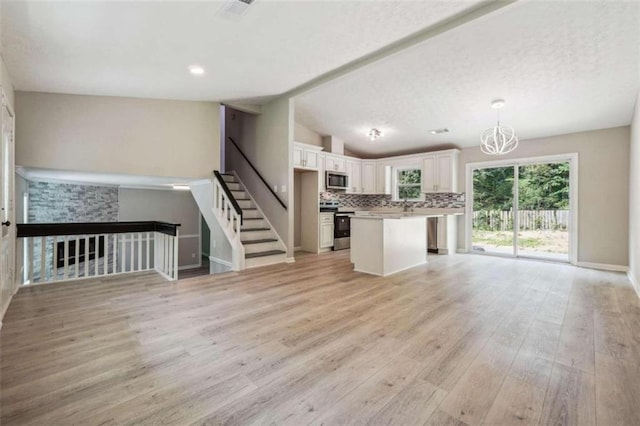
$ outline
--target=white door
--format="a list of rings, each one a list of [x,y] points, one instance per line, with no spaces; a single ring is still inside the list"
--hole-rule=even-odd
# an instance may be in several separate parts
[[[14,117],[7,104],[4,94],[2,92],[2,110],[0,121],[1,132],[0,149],[0,217],[2,223],[0,233],[0,307],[2,316],[15,287],[15,243],[16,235],[15,230],[14,195]]]
[[[303,155],[303,151],[302,149],[297,147],[293,147],[293,163],[294,167],[298,166],[302,166]]]
[[[309,150],[304,150],[303,155],[304,153],[304,164],[303,162],[304,167],[316,169],[318,166],[318,152]]]
[[[453,157],[450,153],[445,155],[437,155],[436,180],[436,192],[453,192],[453,166]]]
[[[376,164],[372,162],[363,162],[361,172],[362,182],[361,182],[364,194],[375,194],[376,186]]]
[[[436,169],[437,165],[435,156],[430,156],[423,159],[423,171],[422,175],[423,183],[423,192],[428,193],[432,192],[436,192]]]
[[[320,248],[328,248],[333,246],[334,228],[334,223],[322,223],[320,227]]]
[[[350,179],[350,186],[354,188],[354,193],[362,193],[362,167],[361,162],[355,160],[352,164]]]

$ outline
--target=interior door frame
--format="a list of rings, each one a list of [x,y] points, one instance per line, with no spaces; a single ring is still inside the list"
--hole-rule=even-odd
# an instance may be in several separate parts
[[[11,222],[10,229],[7,235],[9,245],[8,282],[0,282],[0,292],[3,292],[5,286],[8,287],[9,292],[2,295],[7,297],[0,297],[0,325],[11,298],[19,288],[16,271],[16,231],[15,208],[16,204],[15,195],[15,113],[8,101],[4,88],[0,84],[0,107],[4,109],[0,112],[3,116],[5,109],[10,119],[10,123],[4,123],[0,117],[0,138],[4,138],[3,132],[5,126],[9,126],[11,138],[10,142],[9,151],[8,172],[10,176],[9,185],[7,189],[9,204],[9,209],[7,219]],[[0,281],[5,272],[0,271]],[[0,141],[0,149],[4,148],[3,143]],[[4,153],[0,161],[4,162]],[[4,172],[0,166],[0,174]],[[5,184],[1,182],[3,176],[0,176],[0,183]],[[7,197],[3,190],[2,196]],[[0,203],[4,203],[4,200],[0,200]],[[3,215],[2,220],[6,220]]]
[[[472,252],[472,238],[473,186],[473,171],[477,169],[499,167],[515,167],[514,178],[518,178],[518,166],[525,165],[547,163],[569,162],[570,167],[569,172],[570,198],[569,196],[570,215],[571,219],[569,229],[570,234],[568,259],[570,264],[576,265],[578,261],[578,193],[579,158],[578,152],[554,155],[521,158],[468,163],[465,166],[465,187],[466,193],[465,218],[465,249],[467,253],[483,254]],[[549,261],[554,259],[525,256],[519,256],[517,250],[517,237],[514,237],[514,255],[495,253],[484,253],[486,255],[516,258],[538,259],[544,261]],[[514,234],[519,227],[517,215],[514,219]],[[518,188],[514,180],[514,197],[518,197]],[[516,203],[517,198],[513,198]]]

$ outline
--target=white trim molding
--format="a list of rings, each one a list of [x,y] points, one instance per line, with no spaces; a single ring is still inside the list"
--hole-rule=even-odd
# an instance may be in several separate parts
[[[570,164],[570,209],[571,213],[569,255],[569,262],[573,265],[578,265],[579,246],[578,239],[578,187],[579,165],[579,157],[578,153],[568,153],[564,154],[521,158],[480,162],[465,163],[465,191],[466,195],[465,210],[465,250],[469,253],[477,254],[471,250],[472,246],[472,221],[473,191],[473,170],[482,168],[515,166],[530,164],[559,162],[568,161]],[[553,261],[553,259],[542,258],[539,260],[549,261]],[[511,255],[508,257],[519,258],[516,251],[516,255]],[[494,253],[487,253],[487,255],[494,255]]]
[[[629,270],[628,266],[610,264],[606,264],[589,262],[576,262],[576,266],[585,268],[601,270],[607,271],[622,272],[628,272]]]
[[[634,273],[634,271],[629,268],[628,272],[627,270],[627,275],[630,282],[635,291],[639,298],[640,298],[640,285],[635,278],[633,271]]]
[[[233,265],[232,262],[221,259],[214,256],[209,256],[209,260],[216,263],[226,266],[230,267],[230,269]]]

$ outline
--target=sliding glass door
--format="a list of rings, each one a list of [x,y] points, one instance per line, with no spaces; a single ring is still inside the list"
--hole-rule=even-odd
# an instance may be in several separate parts
[[[471,200],[472,205],[471,232],[471,251],[478,253],[537,258],[565,261],[570,261],[571,203],[571,160],[557,161],[535,162],[498,166],[472,167]]]
[[[505,167],[483,168],[473,170],[473,217],[472,240],[472,250],[476,252],[510,255],[515,255],[514,249],[515,245],[513,216],[514,196],[514,166]]]

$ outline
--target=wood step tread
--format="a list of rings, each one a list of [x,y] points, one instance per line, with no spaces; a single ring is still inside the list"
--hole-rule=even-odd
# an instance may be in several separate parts
[[[278,240],[276,239],[258,239],[256,240],[248,240],[242,241],[242,243],[243,245],[248,244],[254,244],[265,243],[278,242]]]
[[[269,231],[272,229],[270,228],[241,228],[241,233],[252,232],[256,232]]]
[[[266,251],[262,252],[245,254],[245,259],[252,258],[262,257],[280,254],[284,254],[287,252],[280,250],[269,250],[271,251]]]
[[[243,221],[252,220],[262,220],[265,219],[261,217],[255,218],[244,218],[243,216]]]

